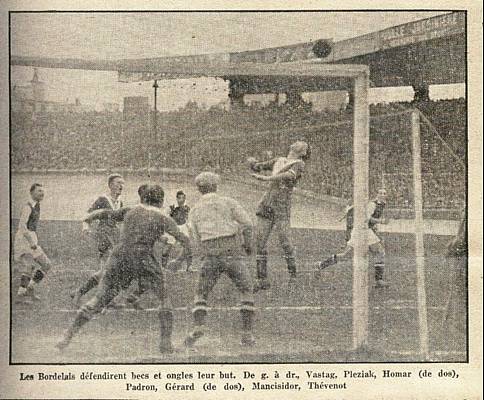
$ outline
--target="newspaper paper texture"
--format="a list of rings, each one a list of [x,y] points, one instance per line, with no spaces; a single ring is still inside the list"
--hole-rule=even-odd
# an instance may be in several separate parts
[[[229,398],[303,398],[482,399],[482,266],[481,152],[482,148],[482,6],[458,2],[430,4],[427,10],[408,3],[405,9],[391,9],[383,5],[345,2],[337,10],[314,3],[173,3],[170,9],[148,2],[90,2],[80,5],[43,1],[32,5],[22,1],[2,3],[2,191],[1,289],[0,398],[34,399]]]

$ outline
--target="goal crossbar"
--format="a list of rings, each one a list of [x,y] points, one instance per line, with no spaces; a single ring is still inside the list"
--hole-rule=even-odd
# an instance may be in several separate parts
[[[147,74],[140,80],[165,79],[173,79],[174,76],[182,76],[186,78],[211,77],[274,76],[308,76],[326,78],[348,78],[355,79],[361,76],[369,77],[369,69],[367,65],[351,64],[304,63],[283,63],[269,64],[247,63],[216,63],[212,62],[204,63],[195,63],[191,64],[187,63],[171,62],[166,61],[162,63],[158,62],[150,64],[144,64],[140,67],[134,66],[120,70],[118,72]]]

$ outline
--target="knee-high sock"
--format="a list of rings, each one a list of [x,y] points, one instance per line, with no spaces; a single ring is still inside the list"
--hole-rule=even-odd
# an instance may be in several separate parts
[[[40,268],[36,270],[35,271],[31,280],[29,281],[28,286],[29,289],[33,289],[35,286],[36,285],[42,281],[45,276],[45,274]]]
[[[207,304],[205,300],[200,299],[196,300],[195,305],[192,311],[194,321],[194,325],[197,327],[201,327],[205,325],[205,321],[207,313]]]
[[[240,311],[242,323],[242,328],[243,332],[247,332],[252,331],[253,327],[254,314],[255,312],[254,303],[251,301],[245,301],[241,303]]]
[[[38,283],[42,281],[45,276],[45,272],[41,269],[37,269],[34,273],[33,277],[31,281],[31,282]]]
[[[26,274],[22,274],[20,278],[20,282],[17,294],[20,295],[24,295],[26,292],[28,287],[31,280],[30,276]]]
[[[167,309],[161,309],[158,313],[160,324],[160,336],[162,340],[168,339],[172,339],[171,338],[173,326],[173,314],[171,310]]]
[[[68,329],[65,334],[66,338],[70,340],[81,328],[84,325],[88,322],[89,322],[92,317],[92,314],[84,309],[80,309],[82,310],[79,310],[74,321],[70,327]]]
[[[382,261],[377,261],[374,263],[375,273],[375,280],[383,280],[385,265],[386,264]]]
[[[257,278],[260,279],[266,279],[267,277],[267,255],[268,254],[262,253],[256,255],[256,262]]]
[[[381,251],[379,251],[375,256],[374,262],[375,274],[375,280],[383,280],[384,271],[385,267],[385,253]]]
[[[25,288],[27,288],[31,279],[27,274],[22,274],[20,278],[20,287]]]
[[[294,255],[286,255],[285,257],[288,271],[291,276],[295,276],[297,271],[296,261]]]

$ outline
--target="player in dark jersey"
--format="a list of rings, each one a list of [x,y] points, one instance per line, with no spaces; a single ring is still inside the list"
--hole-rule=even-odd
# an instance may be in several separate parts
[[[31,299],[37,301],[41,299],[35,294],[35,286],[42,281],[45,275],[51,268],[51,262],[38,243],[37,229],[40,218],[40,203],[44,197],[44,189],[42,185],[38,183],[34,183],[30,189],[31,200],[24,206],[21,213],[17,232],[15,236],[14,247],[14,260],[20,263],[22,269],[21,273],[20,284],[18,290],[18,302],[29,303]]]
[[[370,201],[367,206],[368,230],[368,244],[370,253],[374,256],[375,280],[375,286],[379,288],[388,286],[388,283],[383,279],[385,266],[385,249],[382,241],[377,234],[377,230],[378,224],[388,223],[384,217],[384,209],[385,209],[387,193],[385,189],[379,189],[377,193],[376,199]],[[354,206],[349,206],[346,211],[346,239],[347,243],[345,249],[340,253],[335,254],[318,264],[321,270],[335,264],[340,261],[346,259],[353,251],[353,240],[352,236],[353,226]]]
[[[176,222],[179,228],[184,234],[188,235],[188,231],[187,224],[190,208],[186,203],[186,196],[183,191],[179,190],[176,194],[177,205],[171,205],[167,212],[172,219]],[[170,265],[171,268],[178,269],[181,264],[173,263],[168,264],[168,259],[173,253],[175,242],[171,237],[168,237],[163,244],[162,259],[162,266],[166,267]],[[181,257],[177,257],[177,259],[186,263],[188,271],[192,264],[192,258],[191,254],[183,253]]]
[[[100,269],[90,276],[87,281],[83,284],[75,291],[70,294],[76,307],[79,307],[81,298],[99,284],[104,270],[104,265],[114,245],[119,240],[119,223],[110,218],[96,221],[97,224],[93,224],[83,223],[83,232],[92,232],[92,235],[96,242],[100,263]],[[124,187],[124,180],[122,176],[118,174],[113,174],[108,177],[108,183],[109,193],[99,196],[87,211],[90,212],[97,210],[117,210],[123,207],[123,203],[120,197]]]
[[[267,278],[267,244],[270,234],[274,229],[278,234],[279,241],[284,253],[290,278],[295,278],[297,270],[294,250],[289,238],[290,219],[292,198],[292,192],[303,174],[305,167],[305,163],[310,157],[310,148],[306,142],[299,141],[292,144],[287,157],[280,157],[264,162],[258,162],[252,158],[247,159],[250,169],[255,172],[252,176],[258,180],[270,182],[270,186],[262,198],[256,212],[257,217],[256,238],[256,256],[257,278],[254,291],[269,289],[270,284]],[[271,171],[270,175],[258,174],[263,171]]]
[[[184,192],[180,190],[176,194],[177,205],[170,205],[170,217],[174,219],[177,225],[181,226],[186,224],[188,220],[188,216],[190,211],[190,207],[186,203],[186,196]]]
[[[140,279],[154,291],[160,302],[158,314],[160,323],[160,352],[168,353],[173,351],[171,339],[173,317],[172,312],[167,306],[163,275],[160,267],[153,254],[154,243],[159,240],[165,232],[173,236],[188,250],[190,246],[188,237],[180,232],[175,222],[160,210],[163,204],[164,192],[160,185],[149,185],[138,191],[142,194],[140,205],[132,208],[123,208],[115,211],[109,210],[100,210],[92,212],[85,220],[89,222],[98,219],[110,218],[116,221],[124,221],[119,244],[115,247],[108,260],[103,277],[95,296],[91,299],[79,310],[73,323],[67,330],[62,340],[55,346],[60,350],[68,346],[74,336],[95,314],[100,312],[120,291],[128,288],[134,279]]]

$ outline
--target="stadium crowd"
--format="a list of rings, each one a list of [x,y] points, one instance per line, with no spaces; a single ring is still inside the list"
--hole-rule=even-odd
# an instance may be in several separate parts
[[[147,167],[197,169],[209,167],[224,173],[236,174],[244,160],[257,149],[261,158],[285,153],[287,146],[296,139],[303,139],[312,145],[312,159],[301,185],[302,189],[337,197],[351,198],[353,177],[352,142],[353,138],[352,113],[350,108],[334,111],[312,111],[310,105],[293,108],[272,103],[267,106],[241,107],[227,111],[217,107],[204,110],[193,104],[177,111],[158,113],[157,118],[157,133],[153,129],[153,115],[124,115],[120,112],[40,113],[35,115],[13,112],[11,118],[11,170],[87,170],[142,169]],[[429,118],[435,130],[424,126],[421,131],[423,172],[424,206],[428,208],[456,208],[463,200],[465,171],[455,162],[455,157],[465,158],[465,122],[466,104],[463,99],[414,104]],[[410,120],[404,110],[411,106],[396,103],[370,106],[370,191],[383,184],[388,188],[391,207],[411,207],[413,195]],[[449,162],[456,167],[449,172]]]

